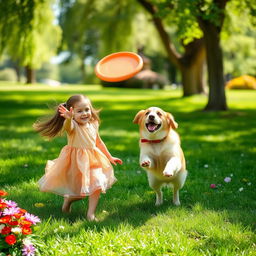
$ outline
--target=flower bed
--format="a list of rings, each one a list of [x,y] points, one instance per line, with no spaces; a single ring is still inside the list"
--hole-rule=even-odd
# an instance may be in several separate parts
[[[8,255],[14,256],[18,256],[22,255],[27,256],[31,256],[36,255],[37,252],[35,236],[33,233],[34,226],[41,220],[36,216],[27,212],[25,209],[19,208],[16,202],[9,200],[7,200],[3,197],[7,196],[7,192],[0,190],[0,256],[4,256]]]

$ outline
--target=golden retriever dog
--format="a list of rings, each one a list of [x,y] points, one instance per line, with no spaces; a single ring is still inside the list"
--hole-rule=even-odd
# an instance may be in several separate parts
[[[179,190],[181,189],[185,182],[187,174],[186,165],[184,155],[180,145],[180,139],[178,134],[173,130],[177,129],[178,125],[171,114],[157,107],[151,107],[147,109],[138,111],[132,123],[138,124],[140,133],[140,166],[146,170],[150,187],[156,192],[156,205],[161,205],[163,202],[163,197],[161,189],[162,185],[166,184],[171,186],[173,189],[173,201],[174,205],[180,205],[179,194]]]

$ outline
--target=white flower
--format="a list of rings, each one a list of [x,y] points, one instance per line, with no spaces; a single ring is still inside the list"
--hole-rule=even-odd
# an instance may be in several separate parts
[[[59,225],[59,229],[65,230],[64,229],[65,227],[61,225],[60,227]]]
[[[11,229],[12,232],[16,234],[20,234],[22,231],[22,229],[18,227],[15,227]]]
[[[239,192],[243,191],[244,189],[242,186],[240,189],[239,187]]]
[[[1,231],[5,226],[4,224],[0,224],[0,233]]]
[[[28,246],[32,245],[32,243],[30,239],[26,238],[24,239],[22,240],[24,241],[22,241],[24,245]]]
[[[205,164],[204,167],[207,168],[210,166],[207,164]]]
[[[231,178],[229,177],[225,177],[224,181],[227,183],[231,182]]]
[[[233,174],[231,172],[230,177],[233,177]]]
[[[251,186],[251,182],[248,182],[247,185],[250,186]]]

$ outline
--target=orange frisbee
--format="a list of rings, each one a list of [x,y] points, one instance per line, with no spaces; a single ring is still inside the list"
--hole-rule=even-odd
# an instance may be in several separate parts
[[[116,82],[120,81],[125,80],[132,77],[142,69],[143,65],[143,61],[141,57],[139,55],[132,52],[119,52],[111,54],[103,58],[96,64],[95,71],[96,74],[101,80],[109,82]]]

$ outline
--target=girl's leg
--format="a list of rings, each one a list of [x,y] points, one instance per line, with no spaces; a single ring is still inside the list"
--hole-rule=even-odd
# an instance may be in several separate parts
[[[98,203],[101,191],[102,190],[97,190],[97,191],[93,193],[93,194],[89,196],[89,205],[87,213],[87,219],[88,221],[92,221],[96,220],[95,215],[96,208]]]
[[[71,211],[71,204],[75,201],[81,200],[83,198],[74,198],[64,197],[64,201],[62,207],[62,212],[70,213]]]

